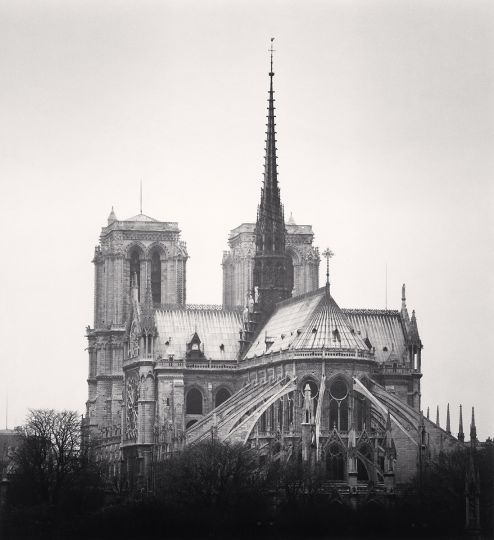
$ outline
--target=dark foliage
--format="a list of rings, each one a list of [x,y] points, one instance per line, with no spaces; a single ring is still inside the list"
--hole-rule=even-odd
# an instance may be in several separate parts
[[[285,463],[270,460],[260,468],[257,454],[244,447],[210,441],[185,450],[157,466],[154,471],[154,496],[102,508],[96,472],[77,467],[70,476],[72,487],[60,489],[57,504],[39,504],[10,509],[10,538],[91,539],[145,540],[184,538],[278,538],[282,539],[307,538],[464,538],[464,499],[466,454],[463,450],[439,457],[437,461],[423,476],[404,488],[400,496],[390,499],[375,493],[369,484],[367,494],[358,496],[358,511],[340,499],[336,490],[332,491],[323,472],[295,460]],[[488,441],[477,453],[481,482],[481,514],[486,538],[492,537],[492,521],[494,474],[494,445]]]

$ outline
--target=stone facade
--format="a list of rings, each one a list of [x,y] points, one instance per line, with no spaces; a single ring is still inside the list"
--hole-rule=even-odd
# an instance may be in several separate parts
[[[245,223],[231,230],[229,237],[230,250],[224,251],[222,260],[223,274],[223,305],[227,307],[245,306],[248,293],[253,289],[253,273],[255,249],[255,223]],[[292,218],[286,225],[286,252],[291,259],[293,275],[293,286],[292,297],[315,290],[319,287],[319,269],[320,259],[318,247],[313,246],[314,235],[311,225],[296,225]]]
[[[138,298],[144,298],[146,287],[151,287],[158,303],[184,304],[186,297],[186,262],[188,257],[185,243],[181,241],[177,222],[161,222],[141,214],[125,220],[117,220],[113,208],[106,227],[102,228],[99,245],[95,249],[93,262],[95,269],[94,300],[94,328],[87,327],[89,363],[88,384],[89,389],[86,410],[87,426],[89,430],[116,433],[121,427],[121,410],[122,404],[124,343],[132,310],[131,297],[131,279],[133,273],[138,282]]]

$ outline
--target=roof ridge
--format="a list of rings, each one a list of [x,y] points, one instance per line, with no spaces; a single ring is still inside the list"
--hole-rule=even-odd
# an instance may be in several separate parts
[[[356,308],[340,308],[343,313],[359,314],[376,315],[395,315],[400,316],[400,310],[380,309]]]
[[[226,307],[221,304],[173,304],[166,303],[164,304],[159,304],[155,306],[155,311],[215,311],[229,313],[237,313],[243,311],[243,308],[240,306],[230,307]]]

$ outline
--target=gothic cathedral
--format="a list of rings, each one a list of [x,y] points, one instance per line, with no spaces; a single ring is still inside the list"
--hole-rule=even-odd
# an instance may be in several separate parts
[[[149,487],[154,467],[171,453],[212,436],[222,441],[238,442],[256,448],[261,458],[310,461],[318,465],[347,498],[372,484],[383,496],[394,493],[397,485],[409,480],[440,453],[464,444],[462,424],[457,437],[422,415],[421,409],[422,345],[414,312],[409,316],[404,285],[399,310],[341,309],[331,292],[328,269],[324,285],[319,287],[319,251],[313,244],[313,227],[285,220],[278,181],[275,133],[274,74],[271,58],[264,173],[256,223],[244,223],[233,229],[229,237],[230,250],[223,254],[223,305],[190,305],[186,303],[186,268],[188,253],[177,223],[159,221],[143,214],[119,221],[112,210],[95,251],[94,328],[87,327],[89,359],[88,397],[83,429],[109,476],[124,478],[130,489]]]

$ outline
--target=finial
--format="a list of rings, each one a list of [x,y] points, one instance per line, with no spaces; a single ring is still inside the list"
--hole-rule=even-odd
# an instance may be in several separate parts
[[[401,297],[402,303],[402,311],[405,311],[406,309],[406,287],[404,283],[402,286],[402,299]]]
[[[117,219],[114,211],[114,207],[112,205],[111,211],[108,217],[108,225],[109,225],[115,221],[117,221]]]
[[[451,434],[450,423],[450,413],[449,402],[447,405],[447,410],[446,427],[446,432],[449,434]]]
[[[430,419],[429,410],[429,405],[427,408],[427,419],[429,420]]]
[[[270,52],[270,74],[269,72],[270,77],[274,76],[273,67],[273,54],[275,51],[273,48],[274,37],[271,37],[271,45],[269,50]]]
[[[474,408],[472,405],[472,414],[470,430],[470,440],[472,441],[476,441],[477,437],[475,421],[475,417]]]
[[[329,260],[334,256],[334,252],[333,252],[328,248],[327,248],[323,251],[322,255],[326,258],[327,262],[326,283],[326,291],[329,297],[330,288],[329,273]]]
[[[439,412],[439,405],[437,405],[436,416],[436,424],[439,428],[440,427]]]
[[[140,214],[142,214],[142,179],[140,182]]]
[[[460,404],[459,423],[459,428],[458,437],[457,437],[459,441],[463,442],[464,440],[463,422],[462,413],[462,405]]]
[[[390,411],[388,408],[387,415],[386,426],[386,430],[387,432],[391,432],[391,418]]]

